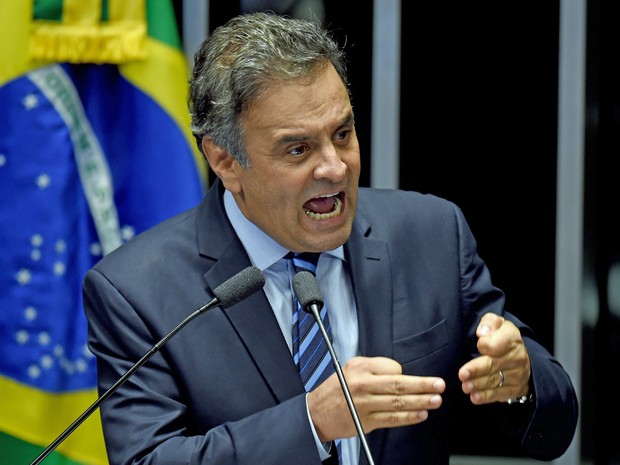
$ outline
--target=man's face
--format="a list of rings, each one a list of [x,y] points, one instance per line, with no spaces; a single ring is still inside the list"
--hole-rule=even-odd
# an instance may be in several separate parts
[[[330,64],[312,80],[306,79],[275,85],[250,106],[243,118],[246,130],[245,139],[250,166],[247,170],[234,161],[230,169],[231,175],[225,185],[232,193],[245,216],[288,250],[318,252],[335,248],[343,244],[350,234],[357,203],[360,162],[359,145],[355,131],[352,110],[347,90],[334,68]]]

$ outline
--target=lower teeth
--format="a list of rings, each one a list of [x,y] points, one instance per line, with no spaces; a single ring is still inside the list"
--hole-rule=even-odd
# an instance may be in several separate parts
[[[339,215],[341,210],[342,203],[339,197],[335,197],[334,206],[331,212],[323,213],[319,213],[313,212],[307,209],[305,211],[308,216],[313,219],[327,219]]]

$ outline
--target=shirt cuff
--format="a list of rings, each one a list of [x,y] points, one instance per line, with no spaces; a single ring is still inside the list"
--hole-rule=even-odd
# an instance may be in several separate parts
[[[312,421],[308,406],[307,399],[307,393],[306,396],[306,408],[308,420],[314,437],[317,448],[321,461],[323,461],[330,457],[330,450],[333,442],[325,443],[321,442],[319,438],[314,425]]]

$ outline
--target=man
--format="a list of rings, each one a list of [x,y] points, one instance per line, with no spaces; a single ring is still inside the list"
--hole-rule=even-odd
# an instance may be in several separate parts
[[[548,461],[561,455],[572,441],[579,409],[570,379],[558,362],[535,340],[531,330],[504,309],[504,294],[492,285],[488,269],[476,252],[476,243],[459,208],[444,199],[411,192],[358,188],[360,157],[342,50],[318,25],[265,13],[238,16],[216,30],[196,54],[189,99],[193,131],[216,179],[201,205],[149,230],[101,260],[85,277],[84,304],[89,321],[91,350],[98,358],[99,389],[102,393],[193,310],[212,300],[214,288],[251,264],[263,270],[265,288],[227,309],[213,309],[194,321],[116,391],[100,409],[111,464],[248,464],[311,465],[340,456],[341,464],[449,464],[451,434],[469,425],[452,425],[456,410],[466,402],[495,405],[501,424],[527,456]],[[289,285],[295,271],[288,252],[320,252],[316,274],[331,324],[334,346],[369,446],[370,458],[362,447],[337,374],[306,392],[292,355],[293,294]]]

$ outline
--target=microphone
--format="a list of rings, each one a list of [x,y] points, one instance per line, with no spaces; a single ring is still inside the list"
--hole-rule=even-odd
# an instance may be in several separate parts
[[[320,312],[324,303],[315,275],[308,271],[299,271],[293,278],[293,289],[303,309],[307,312],[313,314],[332,358],[333,364],[340,383],[361,443],[369,465],[375,465],[371,455],[361,423],[349,389],[343,374],[341,366],[320,316]]]
[[[209,302],[192,313],[183,320],[171,331],[158,342],[120,378],[83,413],[40,454],[30,465],[38,465],[54,450],[85,420],[112,394],[126,381],[188,323],[199,315],[212,308],[217,307],[224,309],[241,301],[263,288],[265,281],[263,273],[256,266],[250,266],[235,275],[214,289],[213,293],[215,297]]]

